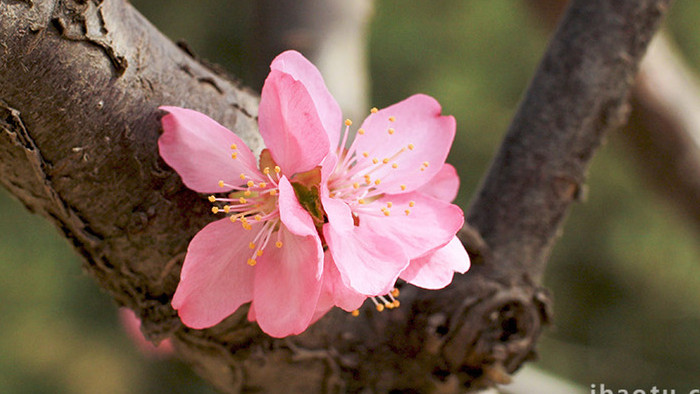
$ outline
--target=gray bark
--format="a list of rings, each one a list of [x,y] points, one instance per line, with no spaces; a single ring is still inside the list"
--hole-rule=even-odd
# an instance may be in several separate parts
[[[85,268],[120,304],[134,309],[144,322],[144,332],[155,341],[171,336],[179,354],[221,391],[261,390],[273,392],[407,389],[451,392],[502,382],[532,354],[541,328],[549,320],[548,297],[538,284],[547,258],[570,204],[579,198],[588,162],[606,131],[623,123],[628,91],[639,61],[671,0],[575,0],[560,25],[506,137],[466,217],[475,229],[466,227],[461,234],[473,256],[473,270],[442,291],[426,292],[405,286],[400,309],[380,314],[367,309],[356,319],[338,310],[330,313],[302,335],[282,340],[269,339],[245,319],[245,307],[211,330],[192,330],[182,325],[169,304],[189,238],[211,219],[207,200],[183,187],[177,175],[157,157],[158,105],[177,105],[201,110],[233,130],[254,148],[261,148],[255,120],[257,96],[207,69],[156,31],[125,0],[0,1],[0,182],[31,210],[53,221],[85,259]]]

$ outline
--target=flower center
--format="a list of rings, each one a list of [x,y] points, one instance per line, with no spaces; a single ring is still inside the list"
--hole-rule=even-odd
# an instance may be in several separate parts
[[[357,224],[358,214],[369,214],[375,216],[390,216],[393,209],[399,208],[406,215],[410,214],[415,202],[411,201],[407,206],[397,207],[390,201],[383,204],[371,204],[384,196],[385,192],[379,187],[387,177],[391,180],[392,171],[399,168],[398,158],[405,154],[411,154],[415,147],[413,143],[397,147],[393,154],[383,157],[374,157],[367,151],[359,152],[357,147],[359,139],[369,137],[366,130],[359,128],[356,137],[349,148],[345,149],[352,121],[348,119],[344,122],[346,126],[340,143],[336,151],[338,162],[329,180],[330,197],[344,200],[350,206]],[[399,132],[393,126],[396,120],[395,116],[388,116],[386,131],[389,136],[396,136]],[[421,164],[420,171],[424,171],[430,164],[426,161]],[[405,184],[399,184],[401,191],[408,189]],[[379,111],[373,107],[370,113],[375,114]]]
[[[219,197],[212,195],[208,196],[209,201],[215,204],[211,209],[214,214],[222,213],[228,216],[232,223],[240,222],[241,226],[248,231],[252,230],[254,225],[261,225],[260,229],[255,237],[249,244],[251,255],[246,262],[253,267],[257,262],[257,258],[263,255],[265,248],[276,233],[275,247],[280,248],[284,245],[280,240],[279,229],[280,218],[278,204],[278,185],[281,170],[279,166],[275,166],[272,170],[268,167],[262,168],[262,174],[256,171],[252,171],[248,174],[244,173],[239,174],[242,183],[233,185],[220,180],[218,186],[231,191],[224,197]],[[233,151],[231,158],[238,161],[237,147],[234,143],[231,147]]]

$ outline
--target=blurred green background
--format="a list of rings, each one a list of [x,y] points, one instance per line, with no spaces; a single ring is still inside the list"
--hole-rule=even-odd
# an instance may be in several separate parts
[[[700,247],[698,231],[666,200],[656,194],[628,154],[621,134],[612,134],[594,159],[588,182],[589,190],[587,201],[574,207],[547,270],[546,283],[555,296],[555,323],[540,342],[540,367],[589,388],[592,383],[621,388],[673,388],[682,393],[700,387]],[[129,341],[119,323],[114,304],[81,270],[81,261],[49,223],[30,214],[3,189],[0,198],[0,393],[156,393],[208,393],[212,390],[178,361],[146,359]],[[371,103],[381,108],[420,91],[434,96],[443,104],[443,112],[457,117],[458,133],[450,158],[462,177],[462,188],[457,202],[464,208],[478,185],[544,49],[550,31],[518,0],[440,0],[416,2],[378,0],[370,27]],[[249,0],[232,2],[209,0],[178,2],[162,0],[133,0],[133,4],[171,39],[184,39],[201,56],[219,64],[243,80],[255,85],[249,64],[255,43],[253,2]],[[677,0],[665,25],[694,68],[700,70],[700,1]]]

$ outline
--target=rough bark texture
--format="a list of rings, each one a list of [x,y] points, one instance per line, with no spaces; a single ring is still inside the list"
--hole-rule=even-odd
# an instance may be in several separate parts
[[[199,331],[182,326],[169,304],[188,241],[211,217],[207,200],[184,188],[177,175],[158,159],[156,143],[159,128],[157,106],[165,104],[195,108],[212,116],[244,138],[251,146],[261,147],[256,131],[256,97],[200,65],[186,53],[167,41],[124,0],[0,1],[0,182],[31,210],[52,220],[85,258],[85,267],[120,304],[133,308],[142,319],[144,332],[154,341],[171,336],[180,355],[221,391],[261,390],[270,392],[377,391],[404,390],[452,392],[502,381],[532,354],[541,329],[549,317],[547,294],[539,288],[540,275],[569,205],[580,196],[587,163],[606,131],[621,124],[628,90],[640,59],[670,0],[574,0],[553,40],[522,105],[467,217],[477,230],[465,228],[462,235],[475,260],[472,271],[439,293],[403,287],[401,308],[386,314],[364,309],[358,318],[334,310],[301,336],[280,340],[269,339],[245,319],[243,309],[213,328]]]
[[[652,43],[640,66],[639,72],[632,88],[630,102],[631,108],[629,121],[620,133],[637,163],[641,177],[648,181],[685,218],[700,229],[700,143],[700,84],[697,76],[686,63],[679,52],[673,47],[672,40],[665,34],[658,34]],[[553,28],[563,11],[566,1],[552,0],[527,0],[527,4],[533,9],[535,17],[548,27]]]

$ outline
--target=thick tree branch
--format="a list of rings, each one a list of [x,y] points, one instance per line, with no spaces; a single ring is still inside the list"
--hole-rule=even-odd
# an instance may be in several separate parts
[[[626,119],[628,91],[640,61],[666,8],[671,1],[648,1],[639,2],[573,1],[559,26],[484,182],[469,211],[468,221],[477,228],[493,251],[501,269],[508,277],[513,269],[529,272],[537,277],[542,273],[548,255],[570,204],[580,198],[587,165],[595,150],[599,146],[606,131],[621,126]]]
[[[0,1],[0,59],[0,182],[32,211],[52,220],[87,261],[86,268],[121,303],[141,312],[144,321],[170,327],[179,324],[168,302],[178,280],[178,265],[169,263],[185,252],[188,239],[208,220],[207,204],[200,203],[200,197],[183,187],[178,177],[158,157],[156,143],[159,127],[157,106],[166,104],[192,107],[210,114],[235,130],[254,147],[261,145],[256,123],[257,97],[209,71],[170,42],[124,1],[55,1],[34,2]]]
[[[210,219],[208,201],[182,187],[178,177],[158,159],[156,141],[158,134],[157,105],[168,104],[196,108],[222,122],[255,146],[260,146],[255,131],[256,98],[203,67],[160,35],[124,0],[22,2],[14,0],[0,0],[0,51],[4,62],[0,67],[0,181],[30,209],[54,221],[85,259],[88,271],[121,303],[135,309],[144,321],[144,331],[154,339],[172,336],[179,353],[220,390],[310,391],[411,389],[421,391],[453,391],[503,381],[531,354],[541,328],[548,317],[546,294],[538,288],[540,274],[569,205],[579,196],[587,163],[605,131],[620,124],[627,92],[638,63],[670,0],[575,0],[555,36],[502,147],[467,217],[478,231],[466,231],[462,234],[475,255],[472,272],[441,292],[425,292],[409,287],[402,289],[402,308],[382,315],[366,309],[358,319],[335,310],[299,337],[273,341],[245,320],[245,308],[210,330],[192,330],[182,326],[169,305],[188,240]]]

